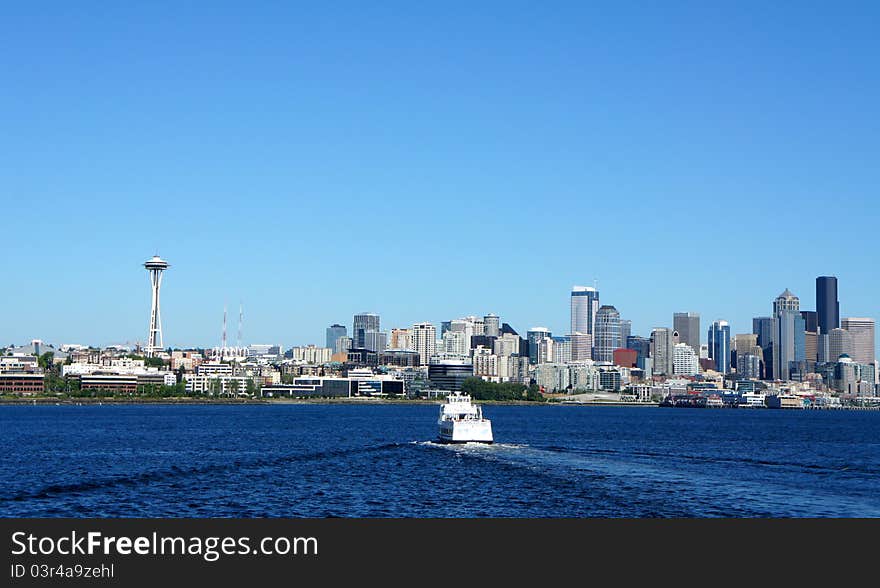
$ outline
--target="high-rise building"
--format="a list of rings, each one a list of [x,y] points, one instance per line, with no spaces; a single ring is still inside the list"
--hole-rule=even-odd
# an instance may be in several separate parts
[[[625,348],[627,340],[631,334],[632,326],[632,321],[627,319],[620,319],[620,337],[619,348]]]
[[[592,355],[593,341],[593,335],[577,332],[570,334],[572,361],[581,361],[591,359]]]
[[[346,336],[341,336],[336,340],[336,344],[334,348],[334,353],[348,353],[349,350],[353,348],[353,338]]]
[[[660,375],[673,375],[674,359],[674,345],[678,337],[676,332],[672,329],[662,327],[652,329],[651,338],[651,354],[653,373]]]
[[[843,318],[841,322],[842,328],[851,333],[852,349],[851,357],[856,363],[864,365],[873,365],[875,360],[875,322],[873,318],[859,317],[852,317],[848,318]]]
[[[626,341],[626,348],[637,351],[636,366],[644,371],[646,368],[646,360],[650,357],[651,351],[651,340],[648,338],[630,335]]]
[[[527,331],[527,337],[530,363],[534,364],[538,363],[538,346],[541,340],[552,336],[550,330],[544,327],[534,327]]]
[[[784,310],[800,312],[799,303],[799,298],[793,294],[787,287],[773,302],[773,312],[774,316]]]
[[[446,356],[468,356],[470,351],[468,340],[465,331],[457,331],[449,330],[442,337],[443,346],[442,351]]]
[[[700,317],[699,313],[691,312],[678,312],[673,314],[673,327],[679,334],[679,338],[681,342],[690,345],[699,357],[700,345]]]
[[[730,340],[730,327],[728,322],[723,320],[716,320],[710,326],[708,330],[708,342],[709,358],[714,361],[716,371],[725,374],[730,372],[730,361],[731,357]]]
[[[773,363],[773,379],[786,381],[791,379],[793,363],[798,365],[806,360],[806,347],[805,328],[806,322],[800,311],[798,297],[787,289],[774,300],[773,307],[774,312]]]
[[[389,344],[391,349],[408,350],[414,350],[413,334],[411,329],[402,329],[398,328],[396,329],[392,329]]]
[[[818,332],[818,315],[817,311],[813,311],[801,310],[800,313],[805,322],[805,330],[808,332]]]
[[[829,353],[830,361],[837,362],[842,355],[846,355],[853,359],[854,351],[854,342],[852,333],[848,330],[841,328],[834,328],[828,333],[829,347]]]
[[[839,312],[838,289],[837,278],[833,276],[821,276],[816,278],[816,306],[818,330],[820,334],[829,334],[831,330],[840,326],[839,317]]]
[[[364,343],[363,348],[367,349],[367,350],[380,353],[385,351],[387,348],[388,333],[381,331],[371,331],[373,330],[364,332]]]
[[[619,313],[615,307],[610,305],[603,305],[597,310],[594,329],[594,348],[593,359],[597,361],[606,362],[613,362],[613,354],[614,350],[622,347],[620,328],[620,317]]]
[[[380,331],[380,318],[378,314],[370,313],[360,313],[354,315],[353,319],[352,340],[355,348],[364,348],[366,339],[366,332],[371,331]]]
[[[571,360],[572,347],[570,337],[566,336],[560,337],[552,337],[553,346],[552,361],[556,363],[569,363]]]
[[[500,318],[496,315],[491,313],[484,316],[483,320],[484,322],[484,329],[485,335],[492,337],[498,337],[500,334]]]
[[[413,347],[419,354],[421,365],[427,365],[430,361],[431,356],[435,355],[436,341],[436,327],[430,322],[415,323],[412,328]]]
[[[338,324],[334,324],[326,329],[326,347],[332,350],[336,351],[336,343],[339,337],[347,336],[347,330],[345,326]]]
[[[774,379],[773,366],[773,342],[775,338],[775,318],[771,317],[755,317],[753,320],[753,331],[757,336],[757,344],[762,350],[762,363],[764,370],[762,378],[768,380]]]
[[[578,333],[589,335],[594,335],[595,319],[599,309],[599,292],[595,287],[575,286],[571,290],[570,305],[570,333],[574,335]],[[592,350],[590,350],[590,354],[584,357],[579,356],[571,358],[576,361],[591,358]],[[573,354],[582,352],[573,345]]]
[[[683,343],[674,344],[673,359],[673,373],[676,375],[687,375],[689,376],[698,375],[700,372],[699,360],[697,354],[690,345]]]

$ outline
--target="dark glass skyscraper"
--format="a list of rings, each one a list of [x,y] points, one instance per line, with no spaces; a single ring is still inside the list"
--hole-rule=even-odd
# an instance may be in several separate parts
[[[840,323],[837,278],[832,276],[821,276],[816,278],[816,290],[817,320],[820,334],[829,334],[831,330],[839,327]]]
[[[369,331],[380,331],[380,318],[378,314],[370,313],[360,313],[353,316],[353,325],[352,334],[353,344],[355,348],[364,348],[366,341],[366,333]]]
[[[345,326],[338,324],[334,324],[326,329],[326,347],[331,349],[333,353],[336,353],[336,343],[339,338],[347,335],[347,330]]]
[[[721,320],[717,320],[709,327],[708,334],[708,345],[709,357],[715,361],[716,370],[721,373],[725,374],[730,372],[730,327],[727,321]]]

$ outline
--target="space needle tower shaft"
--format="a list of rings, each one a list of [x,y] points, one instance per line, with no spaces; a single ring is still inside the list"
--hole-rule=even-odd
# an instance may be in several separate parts
[[[146,357],[153,357],[155,353],[164,349],[161,324],[160,301],[160,291],[163,273],[170,265],[158,256],[155,256],[142,265],[149,271],[152,289],[152,296],[150,324],[147,346],[145,350]]]

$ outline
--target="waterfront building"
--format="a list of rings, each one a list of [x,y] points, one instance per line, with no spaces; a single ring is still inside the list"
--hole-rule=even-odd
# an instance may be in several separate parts
[[[390,375],[377,375],[368,370],[350,370],[348,378],[307,376],[294,378],[292,384],[279,384],[261,387],[260,394],[264,397],[282,397],[305,398],[315,397],[326,398],[400,395],[404,395],[404,379]]]
[[[610,305],[604,305],[599,308],[596,314],[594,329],[594,336],[593,359],[596,361],[612,363],[614,350],[622,347],[620,332],[620,314],[614,306]]]
[[[850,355],[855,363],[866,365],[873,365],[875,361],[875,322],[873,318],[861,317],[842,318],[841,324],[843,329],[850,333],[852,346]]]
[[[17,395],[22,395],[26,396],[43,394],[44,390],[44,373],[24,372],[5,371],[0,374],[0,394]]]
[[[364,312],[364,313],[355,314],[353,318],[353,327],[352,331],[353,347],[358,348],[365,348],[366,344],[366,333],[370,331],[380,331],[380,315],[373,313]]]
[[[480,346],[475,349],[472,357],[473,371],[473,375],[492,382],[501,382],[499,371],[499,357],[492,353],[491,349]]]
[[[428,378],[432,387],[439,390],[452,391],[461,391],[464,380],[473,376],[473,367],[472,362],[466,359],[460,360],[447,359],[443,360],[432,360],[428,367]]]
[[[541,340],[545,338],[550,338],[553,334],[545,327],[534,327],[527,331],[528,351],[529,359],[532,364],[538,364],[538,346]]]
[[[696,353],[691,346],[685,343],[678,343],[674,345],[673,358],[673,373],[676,375],[684,375],[691,376],[698,375],[700,371],[699,359]]]
[[[414,349],[419,353],[420,365],[427,365],[434,354],[436,349],[436,327],[430,322],[415,323],[412,328],[413,344]]]
[[[599,292],[595,287],[575,286],[571,290],[570,303],[570,334],[594,335],[595,320],[599,309]],[[592,355],[592,349],[589,350],[589,354],[583,355],[582,343],[586,340],[581,340],[578,345],[573,345],[573,360],[579,360],[590,359]],[[594,336],[590,343],[596,341]]]
[[[337,347],[337,340],[341,337],[347,336],[347,328],[343,325],[337,324],[333,324],[326,329],[325,347],[335,351]]]
[[[679,333],[679,338],[680,342],[690,345],[699,358],[700,350],[700,314],[695,312],[676,312],[673,316],[673,329]]]
[[[730,327],[728,322],[724,320],[715,320],[709,328],[708,333],[708,344],[709,358],[714,361],[716,371],[725,374],[730,372],[731,351],[730,348]]]

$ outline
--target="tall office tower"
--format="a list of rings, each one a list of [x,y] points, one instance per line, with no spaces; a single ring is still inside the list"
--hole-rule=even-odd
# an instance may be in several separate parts
[[[413,334],[411,329],[398,329],[392,329],[390,340],[390,348],[395,349],[414,350]]]
[[[650,342],[651,356],[653,367],[653,373],[661,375],[673,375],[674,347],[676,337],[674,330],[668,328],[660,327],[652,330]]]
[[[627,319],[620,319],[620,343],[618,348],[625,348],[627,340],[631,334],[632,325],[632,321]]]
[[[571,340],[569,336],[564,336],[560,337],[552,337],[551,339],[553,343],[553,361],[556,363],[569,363],[571,360]]]
[[[626,340],[626,348],[634,350],[637,352],[637,358],[636,363],[638,368],[645,370],[645,360],[650,357],[650,353],[651,343],[650,339],[643,337],[630,335]]]
[[[840,326],[837,278],[832,276],[821,276],[816,278],[816,307],[818,328],[820,334],[828,334],[831,330]]]
[[[157,255],[147,261],[143,264],[150,274],[152,296],[151,297],[151,307],[150,324],[148,336],[148,342],[145,351],[146,357],[153,357],[156,352],[162,351],[164,347],[160,313],[160,291],[163,273],[170,265],[164,260]]]
[[[786,381],[791,379],[792,363],[805,361],[805,339],[804,320],[797,309],[790,309],[782,307],[775,318],[774,324],[775,330],[773,344],[773,379]]]
[[[673,327],[679,334],[680,342],[690,345],[695,352],[699,357],[700,345],[700,317],[699,313],[691,312],[678,312],[673,314]]]
[[[800,312],[799,303],[799,298],[793,294],[787,287],[773,302],[773,311],[774,317],[783,310],[787,310]]]
[[[443,334],[449,330],[450,330],[451,324],[452,321],[442,321],[441,323],[441,327],[440,336],[442,337]]]
[[[335,347],[333,349],[335,353],[347,353],[352,348],[353,344],[352,338],[344,335],[339,337],[336,341]]]
[[[494,354],[502,357],[506,357],[512,355],[519,355],[520,349],[520,336],[508,333],[504,333],[504,334],[496,338],[493,344]]]
[[[538,345],[542,339],[551,337],[552,335],[549,329],[542,327],[534,327],[527,331],[527,335],[529,358],[530,363],[534,364],[538,363]]]
[[[761,367],[762,361],[760,356],[750,353],[745,353],[741,355],[738,353],[737,362],[737,373],[739,378],[746,379],[761,379]]]
[[[699,360],[697,354],[690,345],[683,343],[679,343],[674,346],[673,357],[673,373],[676,375],[687,375],[689,376],[698,375],[700,372]]]
[[[570,331],[572,335],[577,334],[594,335],[594,328],[596,315],[599,309],[599,293],[597,289],[592,287],[574,286],[571,291],[570,304]],[[590,359],[592,355],[592,348],[587,356],[581,356],[581,349],[575,350],[573,344],[573,353],[577,353],[578,357],[573,357],[573,361]],[[595,342],[595,336],[591,340]]]
[[[364,334],[364,343],[363,348],[376,352],[384,352],[387,348],[388,333],[379,331],[366,331]]]
[[[772,317],[755,317],[753,320],[753,331],[757,336],[757,344],[763,349],[761,354],[764,371],[762,378],[766,380],[772,380],[774,376],[773,371],[773,346],[775,327],[775,319]]]
[[[831,362],[837,362],[842,355],[846,355],[853,359],[854,351],[854,339],[851,332],[842,328],[835,328],[828,333],[829,347],[829,356]]]
[[[817,311],[813,311],[801,310],[800,313],[805,322],[805,330],[808,332],[818,332],[818,315]]]
[[[847,330],[851,335],[852,343],[852,352],[851,357],[856,363],[864,365],[873,365],[875,360],[875,319],[862,317],[858,318],[852,317],[842,319],[841,323],[843,329]]]
[[[420,361],[420,365],[428,365],[431,357],[434,355],[436,346],[436,327],[430,322],[415,323],[412,328],[413,348],[419,353]]]
[[[620,317],[619,313],[615,307],[610,305],[603,305],[597,311],[594,329],[594,347],[593,360],[603,362],[613,362],[613,354],[614,350],[622,347],[620,331]]]
[[[365,348],[365,334],[369,331],[380,331],[380,318],[378,314],[370,313],[360,313],[353,316],[353,323],[352,336],[354,348]]]
[[[500,318],[496,315],[491,313],[483,317],[485,335],[493,337],[498,337],[500,334]]]
[[[757,344],[757,334],[749,333],[751,334],[738,334],[734,335],[733,339],[731,359],[731,367],[736,369],[739,374],[739,366],[738,362],[740,357],[750,353],[756,355],[760,349]]]
[[[579,361],[590,360],[592,357],[593,339],[593,335],[577,332],[570,335],[572,353],[571,357],[573,361]]]
[[[716,371],[725,374],[730,372],[730,361],[731,357],[730,342],[730,327],[728,322],[723,320],[716,320],[710,326],[708,330],[708,340],[709,358],[714,360]]]
[[[336,347],[336,343],[339,337],[347,336],[347,330],[345,326],[338,324],[334,324],[326,329],[326,347],[335,351]]]

